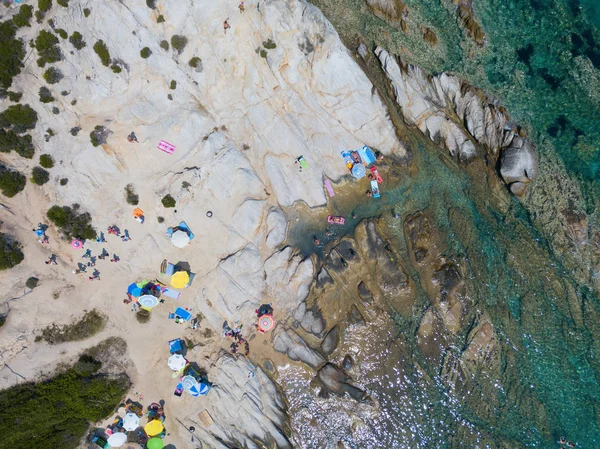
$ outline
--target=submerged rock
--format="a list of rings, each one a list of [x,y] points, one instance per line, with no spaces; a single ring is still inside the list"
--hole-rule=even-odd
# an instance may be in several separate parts
[[[278,333],[274,334],[273,343],[273,347],[276,351],[286,355],[293,361],[300,361],[315,369],[319,368],[326,362],[321,355],[320,355],[304,341],[305,340],[292,330],[285,330],[281,329]]]
[[[339,340],[340,333],[339,324],[331,329],[327,334],[321,343],[321,348],[325,355],[330,355],[334,352],[337,347]]]
[[[357,286],[358,294],[363,303],[367,304],[371,303],[373,299],[373,295],[369,289],[362,280]]]
[[[367,394],[358,388],[350,384],[351,378],[336,366],[330,363],[328,363],[320,369],[317,374],[318,380],[331,392],[340,395],[347,394],[355,400],[362,401],[367,398]]]

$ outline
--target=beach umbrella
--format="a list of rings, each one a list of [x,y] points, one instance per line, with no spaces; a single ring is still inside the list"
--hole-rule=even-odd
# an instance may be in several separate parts
[[[164,446],[164,441],[160,438],[152,438],[146,443],[146,447],[149,449],[162,449]]]
[[[359,179],[365,176],[366,172],[366,168],[361,164],[355,164],[352,169],[352,174],[355,178]]]
[[[123,428],[127,431],[131,431],[135,430],[139,427],[140,419],[136,414],[132,413],[128,413],[124,416],[123,421]]]
[[[126,443],[127,441],[127,435],[128,434],[119,432],[113,434],[109,437],[107,441],[110,447],[120,447]]]
[[[168,358],[168,365],[173,371],[178,372],[184,368],[187,364],[186,360],[182,355],[178,354],[174,354]]]
[[[260,317],[258,322],[260,329],[264,332],[271,330],[274,326],[274,320],[272,316],[273,315],[265,314]]]
[[[151,309],[158,305],[159,302],[157,298],[152,295],[142,295],[138,300],[139,305],[144,308],[147,309]]]
[[[74,239],[72,242],[72,248],[77,249],[79,249],[83,248],[83,243],[82,241],[78,239]]]
[[[199,394],[200,389],[200,385],[198,381],[192,376],[188,375],[183,378],[181,383],[185,391],[193,395],[198,394]]]
[[[153,420],[148,423],[144,428],[145,432],[150,436],[154,436],[158,435],[164,430],[164,426],[160,420]]]
[[[190,241],[190,237],[189,237],[188,233],[182,230],[178,230],[172,234],[171,239],[172,244],[177,247],[180,248],[187,246]]]
[[[188,285],[189,281],[189,274],[185,271],[177,271],[171,278],[170,285],[175,288],[183,288]]]

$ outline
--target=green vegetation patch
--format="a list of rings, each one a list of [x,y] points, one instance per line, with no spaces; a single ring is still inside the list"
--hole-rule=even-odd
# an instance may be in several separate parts
[[[95,147],[99,146],[105,143],[109,133],[109,130],[103,126],[97,125],[94,129],[90,134],[90,140],[91,144]]]
[[[171,90],[175,90],[177,86],[177,82],[174,80],[173,79],[170,83],[170,88]]]
[[[22,384],[0,391],[0,420],[3,424],[0,428],[0,437],[3,447],[14,449],[30,449],[47,448],[76,449],[88,430],[90,424],[104,419],[114,412],[130,387],[130,382],[126,375],[115,377],[99,373],[102,364],[89,355],[82,355],[74,366],[50,379],[42,382]]]
[[[115,73],[120,73],[122,72],[122,68],[118,65],[116,64],[112,64],[110,68]]]
[[[201,58],[195,56],[191,58],[188,63],[190,67],[196,68],[202,63]]]
[[[168,194],[164,196],[161,201],[162,203],[165,208],[172,208],[176,206],[176,200],[169,194]]]
[[[50,103],[55,100],[53,96],[52,96],[51,92],[46,86],[42,86],[39,90],[39,96],[40,102],[45,103]]]
[[[13,20],[14,24],[18,27],[30,26],[30,20],[33,16],[33,6],[29,5],[22,5],[19,10],[17,14],[13,16]]]
[[[169,42],[165,40],[162,40],[159,45],[160,45],[160,47],[166,51],[168,51],[170,47],[169,44]]]
[[[94,44],[93,48],[96,53],[99,57],[103,65],[108,67],[111,61],[110,54],[106,45],[103,40],[99,40]]]
[[[40,165],[44,168],[51,169],[54,165],[54,160],[52,156],[48,154],[41,154],[39,160]]]
[[[157,18],[157,23],[164,23],[165,21],[165,19],[163,15],[159,15]]]
[[[21,92],[17,92],[9,91],[8,90],[7,95],[10,101],[17,103],[20,101],[23,95],[23,93]]]
[[[69,0],[57,0],[57,4],[66,8],[69,6]]]
[[[52,206],[47,212],[48,219],[54,223],[62,232],[65,238],[95,239],[97,234],[91,223],[92,219],[89,213],[78,213],[79,205],[73,205],[73,207],[65,206]]]
[[[84,8],[83,11],[84,17],[86,17],[86,18],[90,15],[91,11],[89,8]]]
[[[0,87],[7,89],[11,86],[13,78],[19,74],[23,65],[22,61],[25,56],[25,50],[24,45],[20,40],[16,38],[17,26],[11,21],[0,22]]]
[[[48,182],[49,180],[49,172],[43,168],[35,166],[32,170],[32,175],[31,182],[37,185],[42,185]]]
[[[180,54],[181,54],[187,44],[188,41],[186,37],[179,35],[173,35],[171,38],[171,46]]]
[[[147,59],[152,53],[152,52],[148,47],[144,47],[140,52],[140,56],[145,59]]]
[[[25,284],[27,288],[32,289],[32,290],[36,288],[37,287],[39,283],[39,279],[33,276],[32,276],[27,279]]]
[[[35,40],[34,45],[38,52],[39,57],[37,63],[39,67],[44,67],[46,63],[50,63],[57,62],[63,59],[62,52],[58,46],[59,40],[54,34],[46,30],[42,30]]]
[[[67,185],[68,181],[68,178],[61,178],[59,183],[62,187],[63,186]]]
[[[50,67],[44,72],[43,76],[46,82],[50,84],[55,84],[62,80],[64,77],[61,71],[58,69],[54,67]]]
[[[38,0],[38,9],[43,12],[46,12],[51,9],[52,5],[52,0]]]
[[[276,47],[276,45],[272,39],[269,39],[263,42],[263,47],[268,50],[275,49]]]
[[[9,269],[17,265],[23,261],[24,257],[22,252],[20,243],[3,233],[0,233],[0,270],[4,270]]]
[[[67,39],[68,38],[68,34],[64,29],[60,28],[59,28],[54,31],[63,39]]]
[[[34,148],[32,142],[32,138],[29,134],[23,135],[19,135],[11,130],[7,131],[3,129],[0,129],[0,152],[7,153],[14,150],[21,156],[30,159],[34,156]]]
[[[125,189],[125,194],[127,203],[131,205],[138,205],[139,201],[139,196],[135,191],[134,187],[132,184],[128,184]]]
[[[78,50],[80,50],[86,46],[86,44],[84,40],[83,41],[83,36],[77,31],[75,31],[69,38],[69,42]]]
[[[11,129],[17,133],[23,133],[30,129],[34,129],[37,123],[38,115],[29,105],[18,104],[10,106],[0,114],[0,127],[6,129]]]
[[[45,328],[38,337],[52,345],[69,342],[85,340],[95,335],[104,329],[107,321],[107,317],[95,309],[87,312],[78,320],[74,323],[60,326],[53,324]]]

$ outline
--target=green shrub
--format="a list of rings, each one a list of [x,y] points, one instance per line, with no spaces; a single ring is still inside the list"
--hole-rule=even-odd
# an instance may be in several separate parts
[[[148,311],[144,309],[140,309],[136,314],[136,318],[138,322],[144,324],[149,322],[151,318],[151,313]]]
[[[70,132],[72,136],[77,136],[79,132],[82,129],[79,127],[75,127],[71,128]]]
[[[24,189],[26,181],[26,177],[17,171],[9,169],[5,167],[0,166],[0,189],[5,196],[11,198]]]
[[[60,28],[58,29],[55,30],[55,31],[62,39],[66,39],[68,38],[68,34],[64,29]]]
[[[94,44],[93,48],[96,53],[99,57],[103,65],[108,67],[110,63],[111,58],[107,47],[103,40],[99,40]]]
[[[25,284],[27,288],[32,289],[32,290],[36,288],[38,286],[39,280],[38,278],[32,276],[27,279]]]
[[[171,46],[180,54],[184,49],[188,42],[186,37],[178,35],[173,35],[171,39]]]
[[[68,181],[68,178],[61,178],[59,183],[62,187],[63,186],[67,185]]]
[[[90,139],[93,146],[96,147],[106,143],[106,139],[109,131],[104,127],[99,125],[98,124],[90,134]]]
[[[52,345],[69,342],[85,340],[95,335],[104,329],[108,318],[95,309],[85,313],[82,318],[72,324],[60,326],[53,324],[43,329],[41,335],[42,339]]]
[[[68,7],[69,4],[69,0],[57,0],[57,3],[61,6],[66,7],[64,8]]]
[[[4,270],[9,269],[17,265],[23,261],[24,257],[22,252],[20,243],[14,240],[5,234],[0,232],[0,270]]]
[[[191,184],[189,182],[185,181],[183,181],[182,184],[182,189],[189,189],[187,188],[191,187]]]
[[[102,366],[98,363],[91,364],[88,357],[82,357],[74,366],[52,378],[35,383],[30,382],[11,387],[0,392],[0,420],[11,425],[5,425],[0,431],[3,447],[14,449],[30,449],[46,447],[50,448],[73,449],[78,447],[88,431],[91,423],[104,420],[116,410],[130,386],[129,380],[125,375],[111,376],[95,372]]]
[[[34,44],[39,56],[37,63],[39,67],[44,67],[46,63],[51,63],[59,61],[63,59],[62,53],[58,45],[59,40],[54,34],[42,29],[36,39]]]
[[[198,66],[201,62],[201,58],[194,56],[189,61],[188,65],[194,68],[197,68]]]
[[[173,99],[173,97],[170,93],[169,95],[168,93],[167,98],[172,101]]]
[[[168,41],[164,40],[163,39],[160,43],[160,47],[166,51],[168,51],[170,47]]]
[[[41,154],[39,160],[39,164],[40,162],[41,167],[49,169],[54,167],[54,160],[52,156],[48,154]]]
[[[54,131],[50,128],[49,127],[46,131],[49,136],[51,137],[55,135]],[[46,168],[48,167],[43,167]],[[41,160],[41,157],[40,158]]]
[[[13,20],[14,24],[18,27],[30,26],[30,20],[33,16],[33,6],[29,5],[22,5],[19,10],[17,14],[13,16]]]
[[[58,115],[60,112],[59,108],[55,106],[55,107],[52,108],[52,113],[56,115]]]
[[[40,102],[45,103],[49,103],[53,101],[54,101],[54,97],[52,95],[50,91],[46,86],[42,86],[39,90],[39,94]]]
[[[52,5],[52,0],[38,0],[38,9],[43,12],[46,12],[51,9]]]
[[[86,17],[86,18],[90,15],[91,11],[89,8],[84,8],[83,11],[84,17]]]
[[[78,50],[80,50],[86,46],[86,44],[84,40],[83,41],[83,37],[80,32],[75,31],[69,38],[69,42]]]
[[[115,73],[121,73],[122,71],[121,67],[119,65],[115,64],[114,64],[109,68]]]
[[[20,92],[15,92],[9,91],[7,94],[10,101],[17,103],[19,102],[22,97],[23,94]]]
[[[7,131],[3,129],[0,129],[0,152],[7,153],[13,150],[17,152],[21,156],[29,159],[33,157],[34,149],[32,142],[32,137],[29,135],[19,135],[11,130]]]
[[[37,185],[42,185],[48,182],[49,180],[49,172],[46,170],[40,167],[34,167],[32,170],[32,175],[31,182]]]
[[[160,216],[158,216],[157,219],[158,223],[163,223],[165,221],[164,217]]]
[[[140,52],[141,57],[145,59],[146,59],[152,54],[151,50],[147,47],[144,47]]]
[[[176,202],[174,198],[169,194],[168,194],[164,196],[161,201],[164,207],[167,208],[172,208],[176,206]]]
[[[0,114],[0,128],[6,128],[4,129],[12,128],[13,131],[17,133],[23,133],[30,129],[34,129],[36,125],[38,117],[36,112],[28,105],[17,104],[10,106]]]
[[[177,86],[177,82],[174,80],[173,79],[170,83],[170,88],[171,90],[175,90]]]
[[[43,21],[45,14],[44,12],[38,10],[36,11],[35,11],[34,15],[36,19],[36,22],[39,24],[43,23]]]
[[[146,0],[146,3],[149,8],[154,9],[156,8],[156,0]]]
[[[268,54],[267,52],[268,51],[264,49],[260,49],[260,55],[261,57],[266,59]]]
[[[159,15],[157,18],[157,23],[164,23],[165,21],[165,19],[163,15]]]
[[[132,184],[128,184],[125,189],[126,199],[127,203],[131,205],[138,205],[139,201],[139,195],[137,195],[134,188]]]
[[[23,65],[22,61],[25,56],[25,51],[24,44],[16,36],[17,28],[12,21],[0,22],[0,87],[7,89],[11,86],[13,78],[19,74]]]
[[[75,204],[73,207],[65,206],[52,206],[47,212],[48,219],[54,223],[63,233],[66,238],[95,239],[97,234],[91,223],[91,217],[89,213],[84,213],[78,214],[77,209]]]
[[[43,75],[43,76],[45,80],[48,84],[55,84],[62,80],[64,76],[60,70],[54,67],[51,67],[45,71]]]
[[[276,48],[276,44],[270,39],[263,41],[263,47],[268,50],[274,49]]]

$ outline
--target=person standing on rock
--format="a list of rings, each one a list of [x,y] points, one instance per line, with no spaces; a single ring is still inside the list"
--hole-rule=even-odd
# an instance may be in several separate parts
[[[238,6],[238,7],[240,11],[240,13],[243,13],[245,10],[244,1],[241,1],[239,5]]]
[[[231,28],[231,27],[228,22],[228,19],[226,19],[223,24],[225,35],[227,32],[227,30]]]

